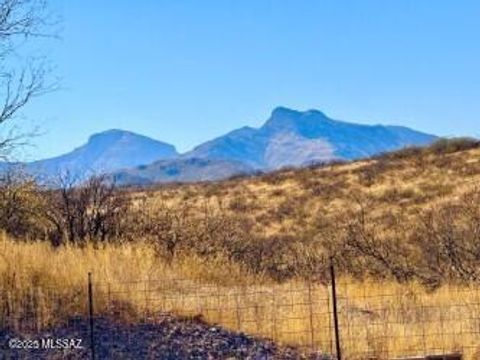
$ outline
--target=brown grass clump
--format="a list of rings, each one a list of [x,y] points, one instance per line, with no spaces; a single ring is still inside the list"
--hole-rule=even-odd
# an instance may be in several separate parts
[[[157,199],[164,199],[167,204],[174,205],[187,201],[192,207],[201,209],[206,200],[216,199],[227,205],[224,210],[227,214],[247,216],[253,221],[261,218],[261,222],[255,230],[259,233],[276,234],[280,233],[294,235],[311,231],[319,217],[333,219],[350,207],[352,203],[352,197],[368,197],[377,199],[372,205],[379,212],[395,211],[407,205],[411,210],[420,210],[437,202],[455,198],[480,183],[480,149],[477,142],[466,140],[441,141],[428,149],[409,149],[379,157],[371,160],[294,170],[286,170],[264,175],[224,181],[216,183],[169,186],[145,191],[150,196],[147,204],[155,208],[158,204]]]
[[[466,219],[465,214],[473,212],[478,215],[478,208],[467,199],[478,198],[476,189],[480,182],[480,149],[477,143],[467,140],[440,141],[428,149],[408,149],[371,160],[294,170],[287,170],[261,176],[237,179],[216,183],[180,185],[146,191],[142,207],[160,215],[165,207],[173,209],[188,205],[190,216],[195,219],[191,232],[203,234],[214,228],[205,225],[206,220],[217,223],[217,235],[201,239],[197,236],[185,236],[197,239],[186,247],[198,254],[206,254],[206,249],[201,250],[199,244],[208,244],[209,252],[219,254],[257,273],[265,274],[278,280],[299,277],[320,279],[325,277],[320,270],[330,255],[339,254],[339,271],[355,276],[366,274],[403,280],[416,279],[434,287],[443,281],[469,281],[476,277],[464,271],[453,271],[448,274],[437,269],[451,266],[443,256],[439,256],[441,263],[434,266],[429,263],[436,252],[428,249],[428,242],[435,248],[444,248],[440,235],[433,238],[424,224],[428,221],[443,222],[447,217],[446,213],[455,214]],[[471,218],[468,226],[460,221],[450,221],[456,234],[475,229],[476,218]],[[376,245],[374,253],[363,245],[369,241]],[[359,226],[362,217],[367,222],[362,230]],[[188,201],[181,195],[188,192]],[[205,217],[206,209],[210,216]]]
[[[327,352],[333,351],[331,300],[328,287],[319,283],[310,283],[295,279],[282,283],[274,283],[266,278],[252,276],[230,263],[220,260],[207,263],[196,257],[177,258],[173,264],[167,264],[158,259],[151,247],[142,242],[117,245],[111,244],[98,247],[65,245],[54,249],[47,243],[18,242],[4,237],[1,244],[4,255],[0,262],[0,286],[3,294],[0,306],[0,323],[20,327],[24,322],[35,323],[37,330],[61,322],[70,317],[87,313],[86,304],[87,272],[93,272],[95,309],[97,313],[112,313],[128,322],[142,321],[156,313],[166,312],[186,316],[201,316],[208,322],[220,324],[228,328],[271,338],[283,344],[303,346]],[[396,356],[423,353],[425,348],[446,351],[464,351],[466,359],[474,359],[472,353],[480,344],[474,330],[480,297],[478,289],[463,286],[445,285],[431,293],[416,282],[401,284],[389,281],[368,280],[360,282],[349,278],[341,278],[338,285],[340,320],[345,357],[349,359],[362,359],[367,353],[385,359]]]

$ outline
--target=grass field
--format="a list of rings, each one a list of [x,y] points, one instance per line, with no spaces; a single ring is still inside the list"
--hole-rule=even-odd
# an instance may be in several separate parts
[[[255,177],[239,178],[216,183],[169,185],[154,189],[135,189],[120,194],[130,206],[115,222],[118,238],[102,240],[78,238],[52,246],[48,239],[48,220],[41,213],[46,197],[29,182],[18,195],[7,188],[11,206],[23,198],[21,216],[8,218],[17,221],[29,216],[24,224],[29,240],[17,239],[3,232],[0,239],[0,324],[30,332],[54,325],[78,314],[87,315],[87,273],[93,274],[95,311],[99,314],[110,314],[126,322],[139,322],[153,318],[162,312],[202,318],[231,329],[274,339],[280,343],[328,353],[334,352],[332,296],[326,264],[329,256],[334,256],[338,272],[338,310],[342,347],[346,359],[387,358],[428,353],[461,351],[469,359],[480,359],[480,292],[478,287],[480,250],[479,241],[480,208],[478,204],[480,179],[480,147],[463,148],[454,142],[423,150],[407,150],[370,160],[297,170],[287,170]]]
[[[332,324],[330,288],[320,284],[310,284],[296,279],[278,285],[260,277],[250,276],[226,262],[209,263],[193,258],[177,259],[173,266],[161,263],[149,246],[141,243],[82,248],[67,246],[54,249],[45,243],[18,243],[4,237],[2,241],[2,260],[0,264],[0,284],[3,297],[0,309],[3,322],[7,321],[7,313],[14,313],[19,325],[28,318],[34,318],[39,327],[46,326],[74,314],[85,313],[87,272],[92,272],[94,276],[95,307],[99,313],[117,312],[126,321],[139,321],[158,312],[166,311],[181,315],[195,316],[202,315],[206,320],[229,328],[275,339],[281,343],[312,348],[329,353],[334,346],[331,329]],[[446,285],[430,293],[417,283],[400,284],[389,281],[357,281],[347,278],[341,278],[338,285],[340,325],[345,356],[350,359],[365,358],[366,354],[382,359],[396,356],[438,352],[464,351],[467,359],[477,359],[480,348],[480,290],[476,287]]]
[[[219,207],[227,214],[246,216],[252,222],[256,231],[264,235],[308,235],[314,233],[320,226],[319,222],[335,221],[353,207],[358,199],[367,199],[377,218],[386,214],[406,210],[408,214],[414,215],[420,210],[444,203],[459,197],[476,186],[480,186],[480,147],[468,150],[436,153],[431,152],[409,154],[328,166],[309,169],[296,169],[280,171],[276,173],[212,183],[170,185],[151,190],[135,192],[135,198],[154,208],[164,205],[176,206],[187,203],[201,212],[208,203]]]

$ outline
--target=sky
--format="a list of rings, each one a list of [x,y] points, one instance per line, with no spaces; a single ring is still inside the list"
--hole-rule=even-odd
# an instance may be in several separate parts
[[[245,0],[241,1],[93,0],[51,0],[51,8],[62,17],[61,38],[41,45],[61,80],[60,90],[35,99],[25,110],[26,120],[40,127],[42,135],[34,139],[35,146],[23,155],[29,160],[53,156],[69,151],[85,142],[91,134],[113,128],[130,130],[173,144],[183,152],[202,142],[242,126],[261,126],[275,106],[284,106],[300,110],[318,109],[335,119],[368,124],[399,124],[443,136],[480,135],[480,2],[476,0],[361,0]]]

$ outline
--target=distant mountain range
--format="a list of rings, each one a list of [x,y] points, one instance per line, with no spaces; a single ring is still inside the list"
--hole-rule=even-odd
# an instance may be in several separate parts
[[[315,162],[323,162],[335,159],[344,159],[349,160],[372,156],[379,153],[393,150],[412,145],[424,145],[433,141],[437,137],[402,127],[377,125],[373,126],[353,124],[330,119],[320,111],[312,110],[301,112],[281,107],[277,107],[272,113],[270,117],[260,129],[245,127],[234,131],[200,145],[184,156],[191,158],[201,158],[231,160],[239,161],[261,170],[270,170],[288,166],[301,166]]]
[[[39,178],[48,180],[68,171],[73,180],[82,180],[93,175],[109,173],[126,168],[135,167],[144,164],[148,164],[160,159],[174,159],[179,155],[174,146],[140,135],[124,130],[114,129],[92,135],[86,144],[81,146],[66,154],[51,158],[22,164],[17,163],[10,165],[22,169],[26,172]]]
[[[299,167],[316,163],[341,159],[346,160],[358,159],[410,146],[421,146],[429,144],[438,138],[434,136],[403,127],[377,125],[373,126],[356,124],[330,119],[320,111],[312,110],[301,112],[282,107],[275,108],[269,118],[261,128],[244,127],[204,143],[183,154],[179,154],[172,145],[130,132],[121,130],[110,130],[91,136],[86,144],[66,154],[53,158],[26,163],[18,163],[0,164],[0,168],[20,167],[32,175],[46,179],[51,179],[66,171],[79,180],[101,173],[110,174],[121,184],[146,184],[178,181],[182,182],[216,180],[257,171],[269,171],[288,166]]]

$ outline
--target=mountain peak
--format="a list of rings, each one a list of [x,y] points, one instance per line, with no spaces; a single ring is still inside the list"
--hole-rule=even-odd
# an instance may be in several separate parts
[[[284,107],[276,107],[272,112],[268,120],[258,129],[239,130],[233,131],[199,146],[185,156],[194,157],[238,161],[246,163],[255,169],[269,170],[285,166],[301,166],[308,163],[321,162],[337,159],[356,159],[413,145],[427,145],[436,138],[430,135],[414,131],[382,126],[363,125],[336,120],[330,118],[322,112],[314,109],[303,111],[294,110]]]
[[[289,129],[295,127],[295,123],[301,116],[301,112],[284,107],[276,107],[272,112],[269,119],[265,123],[261,129],[274,131],[280,129]]]
[[[264,125],[263,129],[276,131],[280,130],[285,131],[293,131],[299,127],[303,123],[319,123],[325,120],[330,120],[325,114],[318,110],[312,109],[305,111],[300,111],[291,109],[284,107],[276,107],[272,112],[270,117]]]
[[[92,136],[99,135],[113,135],[118,134],[133,133],[131,132],[126,130],[115,128],[111,128],[113,129],[109,129],[96,133],[92,134]]]
[[[271,114],[270,119],[275,119],[287,117],[290,118],[297,118],[301,116],[310,116],[314,115],[320,117],[327,118],[327,116],[322,112],[316,109],[310,109],[305,111],[301,111],[292,109],[285,107],[279,106],[275,108],[274,108]]]
[[[285,107],[279,106],[275,108],[274,108],[271,114],[271,119],[275,118],[290,117],[294,116],[298,116],[302,113],[301,112]]]
[[[68,170],[75,178],[84,179],[90,175],[103,174],[118,170],[124,168],[129,168],[141,165],[149,164],[155,161],[160,160],[172,159],[178,156],[174,146],[136,133],[119,129],[112,129],[91,135],[86,143],[70,152],[66,154],[53,158],[37,161],[30,164],[30,169],[31,173],[42,177],[54,177],[66,170]]]
[[[125,136],[135,136],[142,137],[142,135],[139,135],[129,131],[118,129],[111,129],[92,134],[88,139],[88,143],[90,143],[98,141],[115,141]]]

